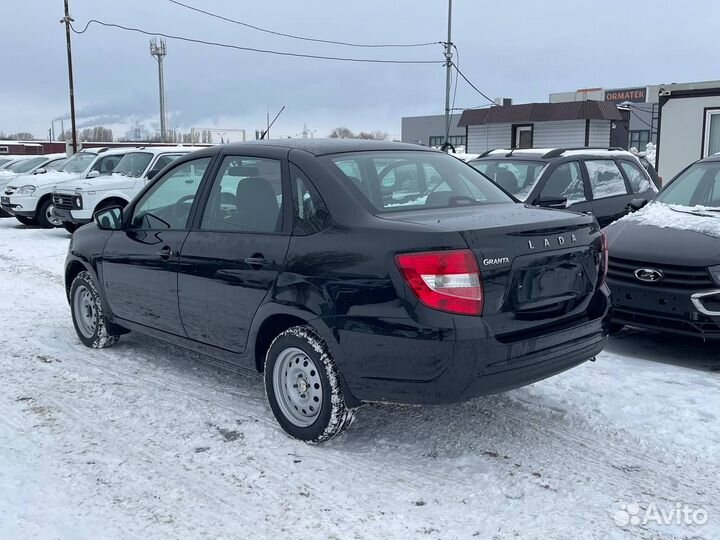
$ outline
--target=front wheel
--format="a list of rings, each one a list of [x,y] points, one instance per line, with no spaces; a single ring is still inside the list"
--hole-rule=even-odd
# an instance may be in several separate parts
[[[112,346],[118,341],[119,336],[111,331],[110,326],[103,312],[102,301],[97,290],[93,277],[89,272],[83,271],[73,280],[70,292],[70,301],[73,323],[77,334],[82,343],[88,347],[98,349]]]
[[[54,206],[52,199],[48,198],[40,204],[36,212],[36,218],[38,223],[41,227],[49,229],[62,226],[62,221],[54,214]]]
[[[266,393],[272,412],[283,430],[291,436],[309,443],[324,442],[337,436],[349,426],[354,418],[354,411],[347,407],[339,378],[337,367],[326,344],[310,326],[297,326],[287,329],[275,338],[266,355],[264,376]]]

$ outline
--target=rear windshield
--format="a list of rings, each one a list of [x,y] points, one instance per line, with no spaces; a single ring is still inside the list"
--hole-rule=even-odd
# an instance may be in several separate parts
[[[524,202],[528,197],[538,181],[547,164],[543,162],[537,162],[522,160],[517,160],[506,159],[502,160],[473,160],[469,164],[484,174],[508,192]]]
[[[144,152],[131,152],[122,157],[112,172],[132,177],[140,177],[154,155],[152,153]]]
[[[379,212],[392,212],[430,208],[443,208],[460,206],[494,204],[511,202],[510,198],[479,172],[457,159],[440,152],[418,151],[381,151],[377,152],[361,152],[328,156],[323,158],[343,181],[352,186]]]

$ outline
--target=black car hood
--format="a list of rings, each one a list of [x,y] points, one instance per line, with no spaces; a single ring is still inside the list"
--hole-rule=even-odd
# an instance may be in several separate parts
[[[708,266],[720,264],[720,239],[694,231],[654,226],[632,221],[621,220],[610,225],[604,229],[608,237],[610,257],[614,257],[651,263],[686,266]]]

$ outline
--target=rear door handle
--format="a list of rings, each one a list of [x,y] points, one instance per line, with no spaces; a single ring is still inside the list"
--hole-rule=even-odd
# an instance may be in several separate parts
[[[173,253],[172,249],[168,246],[166,246],[156,252],[156,254],[160,256],[160,258],[164,260],[168,260],[173,254]]]
[[[267,259],[261,256],[254,256],[243,259],[245,263],[252,267],[261,267],[270,265],[274,262],[270,259]]]

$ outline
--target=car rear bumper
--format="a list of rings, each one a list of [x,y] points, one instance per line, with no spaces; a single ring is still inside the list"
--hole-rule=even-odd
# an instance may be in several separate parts
[[[613,296],[613,306],[612,319],[614,323],[683,335],[699,337],[706,339],[720,339],[720,289],[709,289],[699,291],[664,287],[656,285],[636,285],[618,281],[609,281]]]
[[[606,344],[609,325],[609,291],[604,287],[595,293],[592,311],[582,318],[570,320],[526,336],[516,336],[510,339],[499,339],[479,331],[474,336],[465,331],[462,338],[451,329],[423,328],[414,325],[410,320],[399,319],[383,320],[381,327],[362,326],[361,321],[350,322],[345,319],[343,327],[335,330],[341,352],[338,362],[346,387],[356,400],[424,404],[452,403],[520,387],[546,378],[578,365],[598,354]]]

